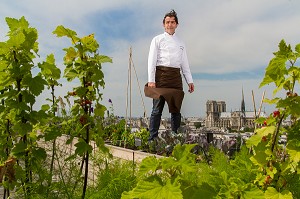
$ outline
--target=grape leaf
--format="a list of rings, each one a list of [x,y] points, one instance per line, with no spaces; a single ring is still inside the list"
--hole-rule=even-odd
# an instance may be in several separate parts
[[[165,199],[182,199],[183,197],[182,192],[180,188],[180,184],[179,183],[173,184],[168,179],[165,185],[162,185],[158,180],[150,182],[148,181],[140,181],[136,187],[131,191],[122,193],[122,199],[137,198],[143,198],[160,199],[164,198]]]
[[[29,90],[36,96],[37,96],[42,93],[43,89],[44,91],[44,86],[48,84],[47,83],[41,76],[36,76],[32,78],[29,77],[31,76],[25,76],[23,80],[23,83],[28,86]]]
[[[268,188],[265,193],[264,195],[266,199],[293,199],[293,197],[292,193],[287,190],[282,191],[281,193],[276,190],[276,189],[272,187],[268,187]]]
[[[56,79],[56,80],[60,78],[61,73],[60,69],[56,67],[55,62],[54,56],[55,55],[51,54],[47,56],[46,60],[47,61],[40,64],[39,65],[39,66],[41,69],[42,74],[48,79]]]
[[[81,37],[81,42],[83,46],[83,50],[86,51],[92,52],[96,52],[96,51],[99,47],[99,45],[97,41],[95,40],[94,35],[95,34],[91,34],[87,36],[86,36],[82,38]]]
[[[63,27],[65,26],[59,25],[61,26],[57,26],[57,28],[53,31],[54,32],[52,33],[57,35],[57,37],[61,37],[66,36],[70,38],[71,38],[72,42],[72,44],[73,44],[77,43],[80,39],[77,37],[77,33],[74,31],[70,29]]]
[[[145,158],[144,158],[141,163],[139,167],[139,173],[140,175],[144,175],[148,173],[150,171],[155,172],[157,169],[159,165],[159,161],[156,157],[152,156],[150,156]]]
[[[246,145],[249,149],[252,146],[257,146],[262,140],[263,136],[268,136],[269,134],[273,134],[275,132],[276,128],[275,126],[268,126],[266,127],[262,127],[262,128],[257,130],[255,134],[249,138],[246,142]]]
[[[298,143],[300,142],[297,140],[291,140],[290,142],[289,140],[287,147],[287,151],[290,156],[291,161],[296,162],[294,163],[299,163],[300,161],[300,147]]]
[[[81,140],[75,144],[76,148],[75,152],[77,153],[75,154],[84,155],[87,151],[91,152],[93,150],[92,146],[87,143],[83,140]]]

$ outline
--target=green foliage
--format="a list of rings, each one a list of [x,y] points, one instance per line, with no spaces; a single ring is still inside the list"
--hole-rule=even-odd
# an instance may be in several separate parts
[[[126,134],[130,129],[126,132],[125,129],[126,122],[125,119],[121,119],[123,120],[115,121],[117,120],[109,121],[106,124],[105,122],[104,130],[103,135],[104,133],[104,138],[105,140],[109,140],[111,141],[113,145],[118,145],[122,139],[123,134]]]
[[[71,108],[71,115],[68,115],[62,97],[55,97],[55,87],[60,86],[61,70],[56,67],[54,54],[48,55],[45,61],[35,64],[34,60],[38,55],[37,29],[31,27],[24,17],[16,19],[6,17],[6,22],[9,27],[8,40],[0,43],[0,122],[0,163],[13,162],[12,171],[1,174],[1,181],[6,189],[15,189],[17,195],[23,198],[50,198],[52,196],[72,198],[78,191],[77,185],[83,186],[82,198],[84,197],[87,184],[88,168],[85,172],[84,182],[80,184],[83,162],[88,166],[89,154],[93,151],[89,140],[94,139],[100,150],[107,152],[102,137],[102,121],[106,107],[100,104],[102,97],[101,89],[105,84],[101,63],[112,62],[111,58],[98,53],[99,45],[92,34],[81,38],[77,36],[76,32],[59,25],[53,33],[60,37],[66,36],[71,39],[72,46],[65,49],[64,63],[66,67],[64,77],[70,81],[78,79],[81,85],[73,89],[65,98],[70,105],[69,97],[75,98],[75,104]],[[75,154],[71,154],[64,160],[71,165],[77,161],[77,156],[83,156],[80,167],[70,169],[72,175],[68,172],[62,172],[62,165],[58,165],[58,170],[54,166],[54,162],[57,157],[56,139],[63,134],[68,134],[70,139],[65,144],[70,144],[72,140],[79,140],[75,145]],[[41,110],[36,111],[32,108],[36,101],[36,97],[42,93],[47,85],[51,92],[51,99],[47,99],[51,104],[42,105]],[[52,146],[51,152],[40,146],[40,141],[51,142]],[[58,171],[62,182],[52,182],[53,175],[57,176]],[[71,176],[73,180],[67,182],[75,187],[68,187],[65,180]],[[54,194],[58,187],[62,190],[58,194]],[[58,117],[57,111],[61,111],[63,117]],[[32,72],[35,67],[35,73]]]
[[[149,131],[146,131],[148,130],[142,128],[140,131],[132,132],[128,131],[128,130],[123,132],[122,137],[122,141],[124,141],[124,146],[127,148],[143,150],[147,148],[148,145]],[[136,146],[136,139],[138,139],[141,141],[141,145],[140,146]]]
[[[136,177],[133,172],[136,166],[131,163],[133,162],[129,162],[117,160],[111,160],[104,165],[101,166],[105,169],[100,170],[97,176],[96,186],[90,188],[87,194],[86,198],[93,199],[104,198],[117,199],[121,198],[121,194],[125,191],[132,189],[136,184]]]
[[[25,198],[30,194],[33,187],[32,183],[35,179],[40,177],[39,172],[39,167],[46,158],[46,150],[37,145],[39,131],[40,127],[47,121],[47,115],[44,110],[36,111],[31,108],[35,103],[35,98],[42,93],[47,82],[41,74],[33,75],[31,70],[35,68],[34,61],[38,52],[38,44],[37,42],[38,34],[36,29],[31,27],[24,17],[16,19],[6,17],[6,22],[9,27],[8,40],[4,42],[0,42],[0,82],[1,98],[2,102],[1,107],[1,136],[5,139],[1,140],[1,150],[6,152],[2,153],[0,159],[1,162],[6,161],[10,157],[14,157],[17,161],[18,174],[16,175],[13,183],[18,188],[22,187]]]
[[[104,116],[105,107],[100,102],[102,99],[102,94],[100,90],[105,84],[104,79],[104,75],[102,71],[102,63],[108,62],[112,62],[111,58],[98,53],[99,44],[95,39],[93,34],[80,38],[75,31],[69,29],[59,25],[53,32],[58,37],[66,37],[71,39],[72,46],[64,49],[65,52],[64,63],[66,67],[64,71],[64,76],[68,81],[79,80],[81,84],[73,89],[73,91],[68,92],[68,97],[73,97],[75,103],[71,110],[71,119],[61,125],[67,125],[72,124],[74,131],[69,131],[72,137],[79,137],[78,141],[75,145],[75,154],[70,156],[69,159],[75,155],[83,156],[81,164],[87,168],[89,163],[89,156],[92,151],[92,146],[89,144],[91,139],[95,140],[100,150],[106,151],[102,137],[97,135],[97,134],[102,132],[102,126],[99,120],[95,120],[95,118],[103,118]],[[88,170],[86,168],[85,170],[82,196],[84,199],[87,186]],[[79,177],[81,174],[81,170],[78,175]]]
[[[247,141],[247,146],[253,151],[253,155],[250,159],[254,165],[255,165],[259,168],[256,174],[256,179],[254,182],[260,186],[265,193],[265,198],[297,198],[299,195],[299,189],[294,188],[291,184],[299,180],[300,156],[299,137],[295,139],[295,135],[299,135],[299,124],[298,124],[300,113],[299,105],[300,99],[295,90],[299,84],[300,76],[299,67],[295,65],[300,56],[299,51],[300,44],[296,45],[294,52],[291,47],[292,46],[286,44],[283,39],[279,44],[279,50],[274,53],[274,57],[270,62],[266,70],[265,77],[260,86],[264,86],[271,83],[275,84],[276,88],[273,92],[275,98],[265,100],[267,103],[276,104],[277,110],[270,114],[268,118],[259,118],[256,122],[264,126],[261,128],[256,130],[255,134]],[[278,143],[279,137],[283,135],[287,135],[287,141],[286,148]],[[291,119],[292,125],[287,127],[283,126],[282,123],[284,119]],[[280,90],[287,94],[283,98],[275,96]]]
[[[224,154],[215,149],[210,149],[211,161],[210,166],[203,162],[195,163],[196,156],[190,152],[194,145],[178,145],[175,147],[171,157],[165,157],[158,159],[154,157],[149,157],[144,159],[139,167],[138,182],[136,187],[130,191],[123,193],[122,198],[238,198],[299,198],[300,194],[300,177],[299,172],[300,164],[300,147],[299,134],[300,124],[299,119],[300,111],[299,107],[300,99],[295,90],[299,85],[300,76],[299,67],[295,66],[300,55],[300,44],[296,45],[295,51],[282,40],[279,45],[279,51],[274,53],[275,57],[270,61],[269,65],[266,69],[266,74],[260,86],[264,86],[271,83],[275,84],[276,88],[273,93],[275,98],[265,100],[266,103],[276,104],[277,109],[266,118],[258,118],[256,121],[257,125],[262,127],[255,130],[255,134],[247,140],[246,144],[231,160]],[[288,135],[286,147],[278,142],[281,135]],[[283,126],[283,120],[290,118],[292,122],[292,126]],[[275,96],[278,92],[283,90],[287,96],[283,98]],[[171,190],[174,195],[171,195]]]
[[[182,194],[181,192],[179,183],[175,182],[176,183],[172,183],[171,180],[165,180],[167,181],[163,184],[158,180],[160,179],[152,179],[152,182],[145,181],[141,181],[138,185],[133,191],[134,191],[134,193],[130,195],[126,195],[126,193],[125,192],[123,196],[122,194],[122,198],[157,198],[176,199],[180,199],[182,198]]]
[[[138,182],[136,187],[132,191],[123,193],[122,198],[183,198],[182,190],[180,184],[190,180],[186,178],[189,176],[184,174],[191,174],[196,172],[196,167],[195,156],[190,153],[190,150],[196,145],[177,145],[173,152],[172,157],[168,157],[160,159],[156,159],[155,157],[148,157],[143,160],[140,166],[139,171],[140,180]]]

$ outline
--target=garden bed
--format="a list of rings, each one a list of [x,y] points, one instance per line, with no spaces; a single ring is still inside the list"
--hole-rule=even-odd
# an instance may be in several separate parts
[[[144,152],[144,151],[128,149],[123,147],[114,146],[112,145],[106,144],[106,147],[108,147],[112,155],[115,157],[135,162],[139,162],[143,159],[149,156],[162,157],[162,156],[156,154]]]

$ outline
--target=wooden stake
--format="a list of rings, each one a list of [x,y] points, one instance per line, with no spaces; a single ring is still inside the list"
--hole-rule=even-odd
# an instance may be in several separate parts
[[[254,93],[252,89],[252,97],[254,108],[255,119],[256,117],[257,119],[256,111],[256,107],[254,97]]]
[[[258,116],[259,118],[261,111],[263,102],[265,94],[265,92],[264,90],[262,97],[259,109]]]

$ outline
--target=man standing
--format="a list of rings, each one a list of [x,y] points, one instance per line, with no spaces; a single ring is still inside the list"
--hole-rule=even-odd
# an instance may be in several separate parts
[[[190,70],[185,47],[184,43],[175,35],[175,31],[178,26],[178,21],[177,14],[173,9],[169,13],[165,14],[163,21],[165,32],[153,38],[150,47],[148,59],[148,83],[145,89],[146,96],[153,98],[153,105],[150,120],[150,124],[149,128],[150,134],[149,141],[150,141],[157,137],[161,119],[161,117],[166,100],[167,101],[171,115],[171,127],[173,132],[177,133],[178,128],[180,127],[181,119],[181,115],[180,110],[184,94],[183,90],[181,74],[182,73],[188,85],[190,94],[194,91],[194,86],[192,76]]]

